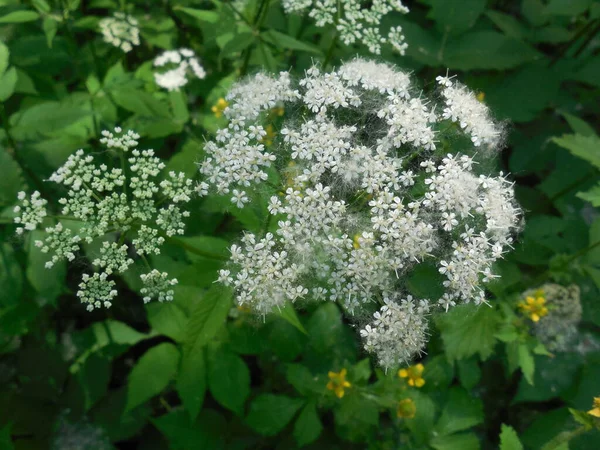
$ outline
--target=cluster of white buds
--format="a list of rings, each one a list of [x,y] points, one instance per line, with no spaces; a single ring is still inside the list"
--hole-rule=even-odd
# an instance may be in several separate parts
[[[308,15],[315,20],[318,27],[335,26],[341,41],[346,45],[351,45],[359,41],[375,54],[380,54],[382,45],[388,43],[400,54],[404,55],[407,45],[400,26],[391,27],[386,37],[380,27],[383,18],[389,13],[394,11],[406,14],[410,10],[399,0],[377,0],[370,2],[366,2],[359,0],[345,0],[341,2],[337,0],[283,0],[282,4],[286,13],[299,13],[308,10]]]
[[[188,83],[188,77],[191,76],[201,79],[206,78],[206,73],[195,54],[192,50],[184,48],[177,50],[169,50],[164,52],[153,60],[153,65],[161,70],[154,73],[155,82],[161,87],[170,91],[177,91]]]
[[[127,271],[134,263],[135,254],[148,266],[146,255],[157,255],[168,237],[183,234],[185,227],[184,218],[190,216],[183,206],[190,201],[195,189],[193,182],[182,173],[168,172],[161,181],[161,172],[166,165],[150,150],[137,150],[139,135],[131,131],[125,132],[116,127],[113,132],[103,131],[100,141],[109,151],[99,155],[92,155],[80,150],[71,155],[63,165],[52,174],[49,180],[67,188],[67,194],[58,201],[61,207],[59,221],[53,226],[47,227],[44,239],[35,242],[42,252],[51,255],[45,266],[49,268],[61,260],[73,261],[82,243],[90,244],[97,240],[100,248],[91,263],[98,270],[91,275],[84,274],[77,295],[90,311],[101,306],[109,307],[116,296],[115,283],[109,276]],[[20,205],[14,208],[17,233],[33,230],[45,220],[50,220],[46,210],[46,202],[36,190],[29,199],[24,192],[19,193]],[[140,275],[144,302],[156,297],[160,301],[173,300],[172,286],[177,283],[177,279],[168,279],[168,274],[149,269],[149,273]],[[108,168],[112,159],[121,161],[121,167]],[[114,152],[119,154],[120,158],[114,158]]]
[[[104,41],[120,49],[126,53],[132,50],[134,46],[140,45],[140,34],[137,19],[122,12],[115,12],[112,17],[107,17],[100,20],[98,24],[101,33],[102,33]]]
[[[406,361],[424,347],[427,310],[445,311],[456,303],[485,302],[483,285],[497,276],[492,271],[493,263],[504,254],[521,215],[513,199],[512,185],[502,176],[490,175],[487,162],[495,157],[502,129],[491,120],[487,107],[469,108],[469,126],[455,125],[452,117],[436,113],[436,97],[445,102],[444,86],[429,100],[410,84],[409,76],[388,65],[357,59],[328,74],[313,66],[294,89],[286,72],[273,79],[261,74],[233,87],[225,113],[230,124],[205,146],[207,157],[200,169],[209,184],[220,194],[233,194],[232,202],[242,208],[259,194],[272,193],[268,206],[271,226],[263,236],[246,233],[241,246],[233,245],[230,266],[221,272],[220,281],[233,286],[238,303],[246,304],[263,314],[292,300],[327,300],[339,302],[349,314],[358,315],[370,303],[386,298],[376,322],[363,330],[367,350],[376,352],[384,367]],[[436,298],[399,301],[399,293],[410,291],[408,282],[415,270],[428,270],[436,268],[443,294]],[[259,140],[270,108],[282,106],[295,113],[284,124],[268,153]],[[279,168],[284,185],[279,192],[267,179],[273,167]],[[465,105],[474,95],[461,86]],[[494,139],[485,139],[479,131],[484,127]]]

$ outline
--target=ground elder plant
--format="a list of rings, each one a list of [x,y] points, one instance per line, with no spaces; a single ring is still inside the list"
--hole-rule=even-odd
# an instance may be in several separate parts
[[[195,54],[192,50],[183,48],[178,50],[169,50],[164,52],[154,59],[153,64],[157,71],[154,74],[154,78],[157,85],[169,91],[177,91],[188,83],[189,78],[195,78],[202,79],[206,77],[206,73]]]
[[[58,215],[48,214],[48,203],[37,190],[29,196],[24,192],[19,193],[20,204],[14,208],[18,235],[42,227],[45,231],[44,238],[34,242],[49,257],[45,267],[50,268],[62,260],[73,261],[83,245],[97,244],[98,249],[91,261],[93,270],[82,275],[77,296],[89,311],[103,306],[109,308],[118,294],[114,277],[131,269],[135,258],[142,260],[147,272],[139,274],[142,286],[141,293],[145,302],[155,299],[162,301],[173,300],[173,287],[178,281],[151,267],[146,256],[159,254],[166,239],[184,233],[185,225],[184,220],[191,214],[185,208],[195,190],[193,182],[182,173],[162,173],[166,165],[150,150],[137,150],[139,134],[115,128],[113,132],[104,131],[100,143],[107,149],[100,156],[80,150],[72,154],[63,165],[51,175],[48,181],[58,184],[66,192],[58,202]],[[108,165],[117,160],[117,167]]]
[[[408,75],[389,65],[356,58],[332,72],[323,72],[315,65],[295,84],[286,71],[274,76],[259,74],[238,83],[230,91],[224,113],[229,122],[205,148],[208,156],[199,169],[206,179],[201,189],[229,196],[234,207],[247,208],[254,191],[273,192],[268,205],[270,225],[263,234],[245,233],[240,242],[231,247],[231,264],[220,272],[219,282],[234,286],[236,301],[263,315],[297,301],[336,302],[361,325],[360,333],[366,350],[373,353],[384,368],[405,364],[426,347],[428,316],[437,311],[446,312],[458,303],[486,303],[484,284],[494,279],[493,265],[510,247],[520,214],[513,197],[512,185],[502,173],[496,175],[490,168],[502,140],[502,127],[491,119],[491,114],[470,90],[450,77],[437,77],[437,88],[428,96],[412,83]],[[414,273],[427,268],[436,272],[443,291],[435,298],[418,298],[411,293],[407,282]],[[271,147],[263,145],[265,117],[276,107],[292,112]],[[281,186],[271,184],[269,175],[275,167],[280,172]],[[365,315],[375,307],[371,321]]]

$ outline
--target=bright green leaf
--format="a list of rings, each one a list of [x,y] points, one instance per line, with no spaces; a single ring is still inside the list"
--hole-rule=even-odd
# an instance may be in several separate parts
[[[452,388],[449,393],[448,399],[440,417],[435,427],[436,432],[440,435],[446,436],[456,432],[468,429],[483,422],[484,418],[482,404],[480,400],[469,395],[465,390],[458,388]]]
[[[477,436],[473,433],[461,433],[456,435],[434,437],[430,442],[431,447],[437,450],[478,450],[481,448]]]
[[[534,381],[535,363],[534,359],[527,345],[525,344],[520,344],[518,348],[518,359],[519,365],[522,371],[524,376],[528,383],[533,385]]]
[[[181,11],[190,16],[198,20],[198,21],[213,24],[217,24],[219,20],[219,15],[217,12],[208,10],[202,10],[184,7],[179,6],[175,6],[174,9],[176,11]]]
[[[261,35],[265,40],[282,49],[288,49],[297,50],[313,54],[319,55],[323,54],[322,50],[318,47],[298,40],[286,34],[277,31],[273,29],[267,31],[262,33]]]
[[[9,49],[4,43],[0,42],[0,77],[3,75],[8,66],[9,62]]]
[[[292,419],[298,410],[303,404],[303,400],[296,398],[292,398],[280,395],[266,394],[261,394],[252,401],[246,419],[246,423],[259,434],[266,436],[273,436],[280,432]]]
[[[250,373],[243,359],[231,352],[222,349],[211,353],[209,357],[208,372],[208,387],[212,395],[222,406],[233,411],[238,414],[242,413],[244,404],[250,393]]]
[[[189,414],[192,421],[195,421],[202,407],[206,389],[207,381],[205,355],[204,351],[200,350],[195,352],[184,352],[181,361],[181,366],[176,379],[176,389],[182,402]]]
[[[558,145],[566,149],[574,155],[587,161],[596,167],[600,169],[600,138],[597,136],[585,136],[578,134],[572,134],[568,135],[553,138],[552,141]]]
[[[288,322],[296,328],[302,333],[307,334],[306,330],[302,324],[294,308],[293,304],[287,302],[284,306],[274,311],[274,313],[278,315]]]
[[[10,67],[0,78],[0,102],[6,101],[14,92],[18,77],[17,72],[15,67]]]
[[[321,422],[317,413],[316,405],[314,401],[312,401],[305,406],[299,415],[294,426],[294,437],[299,447],[302,447],[315,441],[321,433],[323,429]]]
[[[40,17],[38,13],[34,11],[24,10],[16,11],[12,12],[0,17],[0,24],[5,23],[20,23],[34,21]]]
[[[519,439],[517,434],[513,428],[509,426],[502,424],[500,438],[500,450],[523,450],[523,447]]]

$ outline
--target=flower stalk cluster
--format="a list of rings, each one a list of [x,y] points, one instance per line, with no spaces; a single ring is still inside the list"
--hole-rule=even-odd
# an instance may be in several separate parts
[[[190,77],[201,79],[206,78],[206,73],[195,54],[192,50],[184,48],[177,50],[169,50],[164,52],[154,59],[153,64],[157,70],[154,74],[155,81],[157,85],[169,91],[177,91],[188,83]]]
[[[91,262],[95,272],[83,274],[77,295],[90,311],[101,306],[109,308],[117,295],[116,284],[110,277],[130,270],[137,258],[146,265],[148,272],[139,274],[145,303],[155,298],[162,302],[173,300],[173,287],[178,280],[168,278],[168,274],[150,268],[146,255],[159,255],[161,247],[169,237],[183,234],[185,227],[184,219],[190,215],[184,207],[196,190],[192,180],[181,173],[170,172],[163,175],[164,163],[156,157],[153,150],[137,150],[139,135],[132,131],[124,132],[118,127],[112,132],[104,131],[100,141],[108,150],[103,155],[92,155],[80,150],[71,155],[63,165],[51,175],[49,180],[66,188],[66,195],[59,200],[61,220],[45,228],[45,237],[34,244],[50,257],[45,266],[49,268],[61,260],[73,261],[83,244],[98,243],[98,250]],[[21,203],[14,208],[18,234],[36,229],[41,224],[52,219],[46,210],[47,202],[35,191],[29,198],[24,191],[17,196]],[[120,167],[111,167],[101,160],[112,160],[116,152],[120,157],[115,159],[126,163]]]
[[[120,49],[126,53],[130,52],[134,46],[140,45],[140,33],[137,19],[122,12],[115,12],[112,17],[107,17],[100,20],[98,24],[100,31],[103,36],[104,41]]]
[[[367,350],[376,354],[384,367],[403,364],[422,351],[427,341],[427,315],[434,311],[446,311],[458,303],[485,303],[484,284],[494,279],[493,264],[508,249],[519,219],[510,181],[487,170],[501,142],[502,129],[470,90],[447,77],[438,77],[438,89],[431,100],[411,84],[408,75],[388,65],[356,59],[327,74],[313,66],[295,87],[286,71],[272,77],[261,73],[234,86],[227,98],[228,105],[223,112],[229,123],[204,147],[208,156],[199,169],[205,175],[204,190],[230,196],[233,207],[245,207],[258,192],[273,192],[268,205],[271,227],[262,236],[246,232],[240,244],[231,246],[231,265],[221,271],[219,281],[235,288],[237,302],[263,314],[295,301],[337,301],[349,314],[360,317],[375,304],[381,304],[372,321],[360,330]],[[414,298],[406,294],[408,280],[419,267],[432,268],[439,274],[442,294],[435,298]],[[297,115],[287,119],[270,148],[263,145],[264,124],[272,108],[296,111]],[[273,168],[279,169],[281,184],[279,193],[269,188]]]

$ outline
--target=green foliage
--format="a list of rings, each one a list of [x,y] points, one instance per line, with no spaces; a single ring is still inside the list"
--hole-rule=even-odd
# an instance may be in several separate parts
[[[85,313],[76,297],[77,281],[98,249],[88,248],[71,262],[44,269],[47,257],[35,243],[53,219],[25,238],[14,235],[13,214],[17,192],[40,190],[49,201],[52,214],[59,214],[58,193],[46,180],[78,147],[102,156],[95,144],[103,129],[135,128],[171,169],[199,181],[196,164],[204,158],[203,145],[225,121],[210,110],[236,80],[251,72],[289,70],[295,78],[316,62],[328,68],[355,55],[368,56],[364,47],[341,44],[332,25],[320,29],[309,16],[283,14],[280,1],[252,0],[245,2],[190,0],[174,2],[46,0],[0,1],[0,307],[0,449],[62,449],[77,424],[88,424],[80,448],[104,448],[93,439],[105,439],[112,447],[163,450],[269,448],[406,448],[447,450],[600,449],[599,419],[587,413],[600,393],[600,305],[600,141],[598,137],[600,80],[600,3],[596,0],[526,0],[515,2],[422,0],[408,3],[410,14],[386,16],[384,28],[401,25],[409,46],[403,58],[384,48],[378,59],[400,65],[427,91],[446,70],[477,92],[506,126],[506,147],[497,164],[515,184],[515,193],[524,211],[522,231],[495,271],[503,276],[486,286],[489,306],[462,305],[431,318],[430,345],[422,356],[424,387],[413,387],[393,369],[384,374],[362,351],[357,329],[367,318],[348,323],[336,303],[289,304],[276,314],[259,318],[233,303],[232,292],[214,281],[244,229],[259,234],[274,226],[266,223],[266,202],[278,191],[264,190],[254,208],[237,209],[225,198],[211,196],[192,200],[187,235],[171,240],[160,255],[149,256],[152,265],[179,278],[174,302],[143,304],[138,277],[128,275],[118,282],[121,295],[111,309]],[[552,281],[581,287],[582,320],[567,351],[548,350],[534,334],[534,323],[517,308],[523,292]],[[161,91],[154,81],[152,59],[165,49],[188,47],[196,51],[208,75],[176,92]],[[126,54],[104,42],[98,30],[99,21],[122,9],[141,20],[141,46]],[[414,297],[438,299],[445,279],[436,267],[421,265],[404,283]],[[339,398],[328,386],[330,371],[339,374],[344,368],[350,385]],[[413,417],[399,415],[400,401],[414,402]],[[135,270],[145,271],[143,260],[136,260]]]

